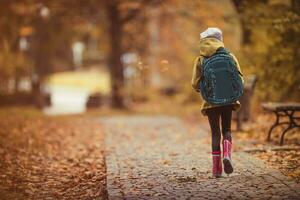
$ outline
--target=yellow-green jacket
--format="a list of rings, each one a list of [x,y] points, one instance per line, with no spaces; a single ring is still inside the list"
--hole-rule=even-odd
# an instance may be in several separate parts
[[[201,78],[202,74],[201,73],[201,67],[204,57],[209,57],[215,53],[220,47],[224,47],[224,46],[223,42],[217,39],[213,38],[205,38],[200,40],[200,56],[199,56],[195,59],[194,64],[192,78],[191,83],[193,88],[198,92],[199,92],[199,85]],[[203,100],[202,106],[201,109],[202,114],[206,115],[206,110],[210,108],[216,107],[221,105],[214,105],[207,102]],[[242,73],[238,62],[236,58],[232,53],[231,55],[236,63],[236,66],[242,77]],[[234,110],[238,110],[241,106],[239,101],[235,101],[237,102],[232,103],[233,107]]]

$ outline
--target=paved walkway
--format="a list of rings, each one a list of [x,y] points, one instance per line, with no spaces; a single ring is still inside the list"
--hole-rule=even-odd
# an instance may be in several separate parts
[[[233,156],[235,171],[230,177],[224,176],[224,178],[216,179],[211,179],[211,167],[210,144],[206,142],[209,133],[199,126],[199,130],[193,132],[189,131],[183,122],[176,118],[161,116],[151,117],[141,116],[121,117],[102,118],[101,121],[105,128],[107,153],[106,161],[107,169],[107,184],[108,196],[110,200],[121,199],[232,199],[300,199],[300,186],[277,171],[269,168],[259,160],[246,153],[238,152],[234,152]]]

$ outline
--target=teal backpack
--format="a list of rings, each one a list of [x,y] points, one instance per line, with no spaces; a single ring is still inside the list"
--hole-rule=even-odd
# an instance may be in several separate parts
[[[202,77],[200,83],[200,88],[201,94],[204,100],[212,104],[221,105],[225,105],[233,103],[241,97],[243,93],[243,83],[238,71],[236,67],[236,64],[229,52],[224,48],[219,48],[212,56],[204,59],[202,65]]]

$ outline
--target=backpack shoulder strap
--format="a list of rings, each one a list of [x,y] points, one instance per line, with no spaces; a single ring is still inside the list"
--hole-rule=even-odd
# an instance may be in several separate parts
[[[203,56],[203,65],[205,65],[209,60],[209,58],[213,57],[213,56],[222,54],[227,55],[229,55],[230,54],[228,50],[223,47],[219,47],[216,51],[217,52],[213,53],[210,57],[207,57]]]
[[[230,54],[230,53],[225,47],[222,47],[218,48],[215,54],[217,53],[222,54]]]

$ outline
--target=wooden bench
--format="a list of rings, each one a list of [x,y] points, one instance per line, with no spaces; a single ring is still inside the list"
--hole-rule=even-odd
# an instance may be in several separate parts
[[[268,132],[267,142],[268,140],[269,142],[271,138],[271,134],[275,127],[282,125],[288,125],[283,131],[281,135],[280,141],[280,145],[284,144],[283,143],[285,134],[290,130],[296,128],[300,128],[300,122],[299,124],[300,117],[295,115],[300,112],[300,103],[263,103],[262,105],[263,109],[267,111],[272,112],[276,115],[276,119],[275,123],[271,126]],[[281,121],[282,118],[287,118],[290,120],[286,121]]]

